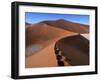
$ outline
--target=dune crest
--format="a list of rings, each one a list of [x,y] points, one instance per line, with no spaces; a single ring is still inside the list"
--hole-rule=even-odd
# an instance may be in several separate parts
[[[40,23],[45,23],[52,26],[63,29],[68,30],[73,32],[82,33],[88,33],[89,31],[89,25],[86,25],[82,24],[69,21],[61,19],[53,21],[44,21]]]

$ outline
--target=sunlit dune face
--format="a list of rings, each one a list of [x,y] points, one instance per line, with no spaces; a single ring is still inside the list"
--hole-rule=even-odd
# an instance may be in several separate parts
[[[89,33],[85,33],[83,34],[79,34],[89,40]]]

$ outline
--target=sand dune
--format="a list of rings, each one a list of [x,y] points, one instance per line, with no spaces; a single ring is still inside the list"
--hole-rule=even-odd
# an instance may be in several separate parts
[[[26,46],[33,44],[46,42],[46,41],[54,39],[59,37],[60,36],[61,36],[68,34],[68,32],[73,33],[73,32],[62,29],[47,25],[48,24],[42,23],[38,23],[40,24],[31,25],[30,27],[26,28]],[[64,37],[65,37],[66,36],[64,36]]]
[[[26,63],[25,66],[26,68],[41,67],[53,67],[58,66],[57,63],[56,55],[55,54],[54,49],[56,43],[57,45],[57,42],[64,38],[66,38],[72,36],[79,35],[79,33],[88,33],[89,31],[89,27],[88,25],[84,25],[76,23],[69,22],[69,21],[62,20],[59,20],[55,21],[44,21],[36,24],[30,25],[26,25],[26,61],[25,59]],[[84,57],[83,60],[84,60],[85,57],[85,61],[86,59],[87,61],[88,57],[79,51],[81,49],[77,50],[75,47],[71,47],[72,51],[71,53],[71,57],[75,56],[74,54],[73,56],[73,52],[75,52],[79,54],[79,53],[83,55],[78,55],[77,54],[75,58],[72,59],[76,60],[75,63],[75,64],[74,63],[70,63],[69,61],[67,62],[66,60],[66,66],[73,65],[79,65],[80,64],[81,66],[82,62],[84,65],[83,61],[80,63],[78,62],[77,64],[77,61],[82,60],[80,57],[80,59],[78,58],[79,59],[76,58],[77,56]],[[65,43],[64,41],[65,47],[62,43],[63,52],[64,51],[68,48],[69,52],[70,52],[69,48],[65,45],[69,43]],[[76,40],[75,42],[73,38],[72,42],[73,40],[77,45]],[[78,39],[80,40],[79,37]],[[84,41],[83,39],[82,41]]]
[[[32,25],[31,24],[26,22],[25,25],[26,26]]]
[[[54,47],[55,47],[55,43],[62,37],[57,37],[59,38],[54,39],[51,41],[49,41],[50,44],[40,51],[36,52],[36,53],[31,55],[31,56],[26,57],[26,68],[40,67],[54,67],[58,66],[56,57]],[[68,32],[66,36],[70,36],[77,35],[76,33],[70,33]],[[68,66],[70,66],[70,64],[68,63],[65,64]]]
[[[30,25],[33,27],[28,27],[30,28],[26,30],[27,32],[25,33],[27,33],[26,37],[27,35],[26,39],[27,37],[26,41],[29,42],[26,47],[26,67],[41,67],[50,66],[54,66],[54,63],[57,67],[56,56],[55,58],[54,47],[56,42],[62,38],[72,35],[76,35],[77,33],[72,32],[65,30],[61,29],[46,25],[47,24],[39,24],[37,25]],[[38,45],[42,46],[40,47],[39,48],[35,50],[34,45]],[[50,60],[48,63],[48,59],[52,59],[51,63]],[[34,47],[34,51],[33,49]]]
[[[52,26],[63,29],[68,30],[73,32],[82,33],[88,33],[89,31],[89,25],[86,25],[72,22],[61,19],[54,21],[44,21],[41,23],[45,23]]]

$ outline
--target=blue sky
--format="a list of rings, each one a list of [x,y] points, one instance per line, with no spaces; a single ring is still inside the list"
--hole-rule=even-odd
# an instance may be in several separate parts
[[[30,12],[26,12],[25,15],[25,22],[33,24],[36,23],[47,20],[55,20],[62,19],[74,22],[78,23],[85,24],[89,25],[89,15],[82,15],[68,14],[59,14],[45,13],[38,13]]]

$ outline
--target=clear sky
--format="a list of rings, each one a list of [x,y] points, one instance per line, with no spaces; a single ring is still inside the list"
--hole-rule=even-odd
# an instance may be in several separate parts
[[[62,19],[70,21],[79,23],[84,24],[90,25],[89,24],[89,15],[82,15],[68,14],[59,14],[45,13],[38,13],[30,12],[26,12],[25,15],[25,22],[30,23],[32,24],[37,23],[41,21],[50,20],[55,20]]]

